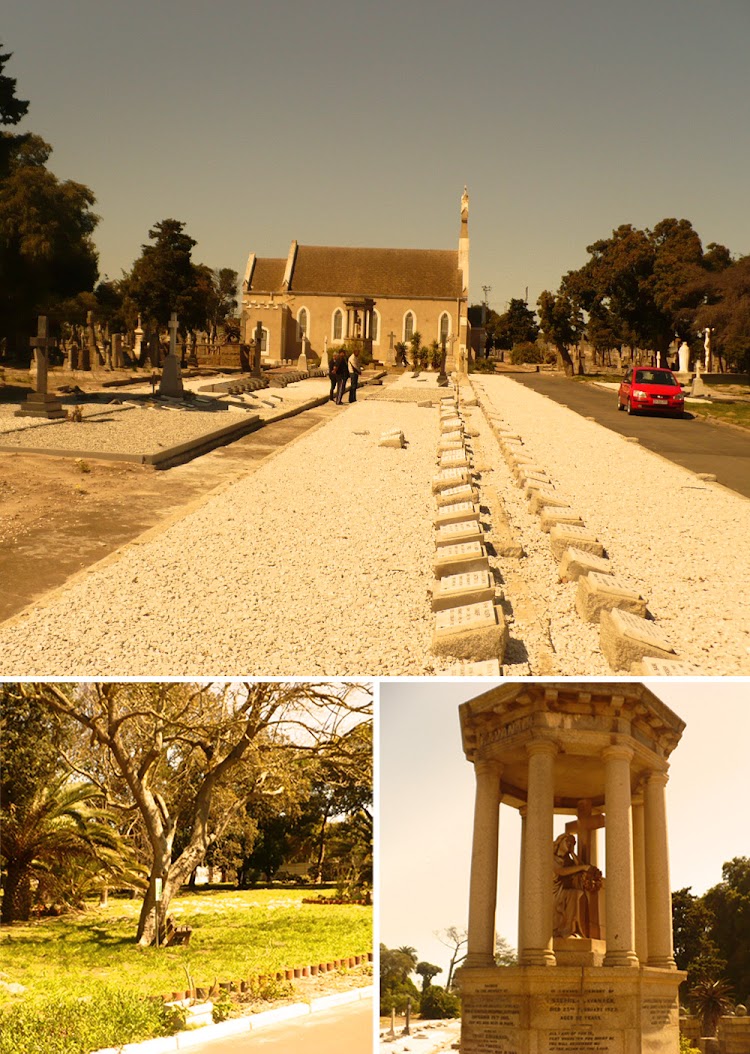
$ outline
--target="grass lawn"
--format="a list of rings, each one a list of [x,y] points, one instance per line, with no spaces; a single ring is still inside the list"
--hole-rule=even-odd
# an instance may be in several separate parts
[[[729,403],[703,402],[691,402],[686,405],[686,409],[697,416],[728,422],[746,428],[750,428],[750,403],[746,402]]]
[[[112,899],[105,909],[93,905],[86,913],[0,928],[0,970],[7,981],[20,983],[29,989],[23,999],[46,996],[60,989],[85,996],[103,983],[117,985],[139,995],[158,995],[187,988],[186,967],[197,987],[208,987],[215,981],[229,981],[368,952],[372,947],[372,908],[358,905],[322,906],[301,903],[310,890],[261,890],[247,891],[208,890],[180,895],[171,902],[169,912],[178,925],[192,925],[193,931],[189,947],[141,948],[134,943],[140,901]],[[0,991],[0,1007],[19,1000]]]

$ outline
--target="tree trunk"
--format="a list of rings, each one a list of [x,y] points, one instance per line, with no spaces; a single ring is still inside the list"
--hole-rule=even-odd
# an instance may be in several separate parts
[[[564,369],[566,376],[574,376],[574,364],[569,352],[568,348],[563,345],[558,345],[556,350],[558,355],[558,365]]]
[[[30,879],[24,862],[10,860],[8,863],[0,923],[5,924],[28,921],[30,915],[32,902]]]

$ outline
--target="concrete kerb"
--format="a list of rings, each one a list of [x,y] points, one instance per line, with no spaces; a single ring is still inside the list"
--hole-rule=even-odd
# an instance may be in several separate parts
[[[364,987],[314,999],[307,1003],[290,1004],[244,1017],[232,1019],[213,1025],[178,1033],[174,1036],[149,1040],[136,1044],[127,1044],[121,1047],[101,1049],[93,1054],[170,1054],[174,1051],[186,1050],[204,1043],[243,1034],[340,1006],[372,998],[375,986]]]

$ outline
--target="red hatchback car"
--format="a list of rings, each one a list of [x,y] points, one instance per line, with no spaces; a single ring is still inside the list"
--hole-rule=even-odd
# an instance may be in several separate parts
[[[645,367],[628,368],[618,390],[618,410],[626,409],[629,414],[644,410],[666,413],[682,416],[684,409],[684,396],[681,386],[671,370],[665,368]]]

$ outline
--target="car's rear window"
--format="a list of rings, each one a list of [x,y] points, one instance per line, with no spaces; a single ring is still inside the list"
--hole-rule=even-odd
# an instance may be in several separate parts
[[[650,369],[638,370],[635,377],[636,382],[647,384],[654,384],[668,386],[678,386],[678,383],[672,372]]]

